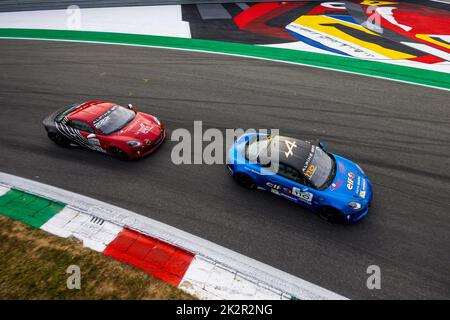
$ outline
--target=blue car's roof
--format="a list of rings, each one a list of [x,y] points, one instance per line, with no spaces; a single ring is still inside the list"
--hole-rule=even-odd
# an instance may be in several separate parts
[[[315,149],[315,145],[307,141],[302,140],[288,137],[284,136],[276,136],[272,138],[272,143],[278,143],[278,148],[272,148],[271,151],[274,152],[278,152],[278,156],[279,162],[283,163],[292,167],[302,172],[305,165],[307,166],[312,158],[314,154]],[[274,155],[272,154],[270,159],[274,159]]]

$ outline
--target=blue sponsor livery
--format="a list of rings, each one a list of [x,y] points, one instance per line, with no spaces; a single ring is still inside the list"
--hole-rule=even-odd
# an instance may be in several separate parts
[[[321,143],[316,143],[278,135],[274,136],[258,133],[251,133],[240,136],[229,150],[227,167],[229,172],[241,186],[251,189],[255,188],[265,190],[294,202],[317,213],[327,221],[336,222],[343,221],[351,223],[358,221],[367,215],[373,196],[371,183],[361,168],[356,164],[349,160],[326,151],[325,146]]]

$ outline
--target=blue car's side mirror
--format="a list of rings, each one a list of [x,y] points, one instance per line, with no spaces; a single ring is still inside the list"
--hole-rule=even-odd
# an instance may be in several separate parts
[[[319,147],[324,151],[326,151],[326,147],[324,143],[323,142],[319,142]]]

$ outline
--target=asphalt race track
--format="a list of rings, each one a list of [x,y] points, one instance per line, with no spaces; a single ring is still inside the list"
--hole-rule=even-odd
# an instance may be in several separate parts
[[[0,40],[0,170],[53,185],[130,209],[197,235],[276,267],[350,298],[450,298],[450,172],[450,92],[384,80],[300,66],[235,57],[163,49],[61,42]],[[173,165],[170,157],[173,144],[170,139],[153,155],[143,160],[126,163],[82,148],[62,149],[48,139],[40,121],[53,110],[69,103],[92,99],[111,100],[121,104],[134,103],[141,111],[153,113],[163,120],[169,131],[179,128],[193,129],[193,120],[202,120],[205,128],[281,128],[282,134],[323,140],[330,151],[352,159],[361,165],[373,182],[375,195],[371,212],[363,222],[350,226],[328,224],[299,206],[267,193],[245,190],[234,184],[223,165]],[[382,274],[381,290],[368,290],[366,268],[373,264],[380,266]]]

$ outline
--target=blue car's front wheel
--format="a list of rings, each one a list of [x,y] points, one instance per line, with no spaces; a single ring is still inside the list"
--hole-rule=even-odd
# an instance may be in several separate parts
[[[241,186],[247,189],[254,189],[256,186],[256,184],[254,180],[248,175],[244,173],[236,173],[234,176],[234,180]]]
[[[321,218],[331,223],[339,223],[343,221],[344,221],[344,216],[341,211],[335,208],[327,206],[326,206],[319,208],[318,213]]]

